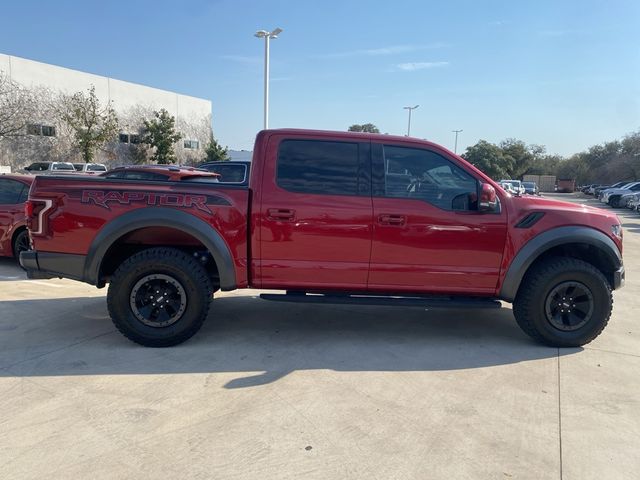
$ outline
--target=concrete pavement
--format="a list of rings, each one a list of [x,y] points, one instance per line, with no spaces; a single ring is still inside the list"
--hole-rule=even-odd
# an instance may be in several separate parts
[[[637,326],[640,299],[640,216],[620,211],[625,227],[627,285],[615,294],[614,315],[604,334],[583,349],[552,349],[535,344],[518,329],[508,307],[498,311],[425,312],[418,309],[275,304],[257,299],[257,290],[218,295],[204,329],[188,343],[169,349],[147,349],[134,345],[116,332],[107,315],[104,291],[69,280],[26,281],[9,259],[0,263],[0,478],[106,478],[336,479],[355,478],[394,479],[494,478],[569,479],[635,478],[640,466],[640,331]]]

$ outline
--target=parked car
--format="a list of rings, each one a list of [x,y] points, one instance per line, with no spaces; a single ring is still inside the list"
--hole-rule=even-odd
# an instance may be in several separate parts
[[[631,200],[637,195],[637,192],[631,191],[627,193],[623,193],[618,200],[618,205],[619,207],[628,208],[628,205]]]
[[[501,181],[497,184],[504,190],[508,193],[512,194],[513,195],[517,195],[518,193],[515,189],[512,184],[504,181]]]
[[[500,308],[500,300],[513,302],[515,318],[525,333],[542,343],[558,347],[576,347],[592,341],[605,328],[612,310],[612,291],[623,285],[622,228],[614,212],[546,198],[508,195],[493,180],[462,158],[429,141],[389,135],[280,129],[259,132],[248,187],[195,178],[208,173],[171,167],[175,182],[129,180],[97,176],[37,176],[31,189],[27,210],[34,213],[29,218],[34,250],[21,253],[20,259],[30,278],[68,277],[101,287],[109,283],[107,302],[110,315],[119,331],[133,341],[151,347],[178,345],[193,336],[207,318],[215,292],[246,288],[277,289],[282,293],[263,293],[262,298],[273,301],[434,308]]]
[[[525,189],[520,180],[501,180],[500,183],[503,184],[510,184],[514,192],[518,195],[522,195],[525,193]]]
[[[251,161],[232,160],[227,161],[221,161],[202,163],[198,168],[204,169],[220,174],[219,180],[221,183],[225,183],[241,185],[247,185],[250,173]]]
[[[632,209],[630,210],[640,211],[640,193],[635,193],[631,199],[627,202],[627,208]]]
[[[103,164],[89,163],[73,163],[75,171],[80,173],[95,174],[105,172],[109,169]]]
[[[593,184],[588,188],[586,193],[589,195],[594,195],[595,193],[596,188],[604,186],[605,185],[597,184]]]
[[[11,174],[0,175],[0,256],[12,256],[17,259],[20,253],[30,249],[30,245],[29,234],[26,226],[25,203],[27,200],[29,189],[34,179],[34,176]]]
[[[537,186],[536,182],[528,182],[526,181],[522,183],[526,194],[535,195],[540,195],[538,186]]]
[[[640,191],[640,182],[635,182],[628,184],[621,188],[617,188],[607,189],[602,192],[601,202],[608,204],[613,207],[616,208],[621,206],[619,202],[622,195],[632,192]]]
[[[35,162],[24,168],[25,171],[31,174],[49,174],[53,173],[57,174],[64,173],[76,173],[73,163],[67,162]]]
[[[621,188],[633,182],[624,181],[622,182],[618,182],[614,184],[610,185],[606,185],[597,187],[594,191],[594,196],[595,196],[599,199],[601,199],[604,191],[606,190],[618,188]]]

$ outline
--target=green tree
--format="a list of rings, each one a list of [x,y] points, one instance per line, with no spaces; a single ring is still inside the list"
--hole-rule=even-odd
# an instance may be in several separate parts
[[[228,147],[222,147],[215,139],[212,134],[208,145],[205,150],[206,157],[203,161],[207,162],[218,161],[226,161],[230,159],[228,152]]]
[[[555,175],[558,168],[561,163],[565,160],[563,156],[557,155],[545,155],[537,156],[532,165],[525,174],[544,175]]]
[[[532,169],[536,166],[536,162],[545,155],[545,147],[538,145],[526,145],[524,141],[509,138],[502,141],[499,146],[505,156],[510,157],[512,165],[508,173],[512,179],[521,179],[523,175],[533,173]]]
[[[348,131],[353,132],[377,133],[380,133],[379,129],[373,124],[371,123],[367,123],[365,124],[355,124],[351,125],[348,129]]]
[[[114,139],[118,131],[118,119],[110,104],[102,107],[95,93],[95,87],[91,86],[87,92],[77,92],[72,95],[62,95],[59,102],[58,111],[60,118],[72,131],[75,145],[80,151],[84,162],[89,163],[94,159],[95,151]]]
[[[175,130],[175,117],[169,114],[168,110],[162,109],[154,112],[154,118],[150,120],[144,120],[144,131],[140,142],[147,145],[151,148],[155,149],[151,159],[159,164],[164,164],[175,163],[177,159],[175,153],[174,144],[182,138],[182,135]]]
[[[462,157],[481,170],[490,177],[495,180],[510,178],[509,173],[513,168],[513,159],[509,156],[504,155],[502,149],[494,144],[488,142],[484,140],[481,140],[473,146],[468,147]]]
[[[587,183],[589,176],[589,165],[584,154],[577,154],[559,163],[555,174],[558,179],[569,179],[576,180],[578,184],[582,184]]]

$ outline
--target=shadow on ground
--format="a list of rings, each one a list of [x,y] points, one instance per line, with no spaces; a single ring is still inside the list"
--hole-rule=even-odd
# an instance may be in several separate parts
[[[0,282],[5,281],[14,281],[19,280],[26,279],[26,273],[18,264],[13,258],[5,257],[0,257]]]
[[[190,341],[176,347],[165,349],[149,349],[135,345],[115,331],[107,314],[104,297],[9,301],[0,302],[0,376],[11,377],[86,375],[169,374],[227,372],[238,372],[240,376],[227,382],[226,388],[252,387],[275,381],[296,370],[323,369],[338,371],[434,371],[465,369],[503,365],[555,357],[558,350],[537,345],[522,333],[515,323],[510,309],[430,311],[415,308],[365,307],[294,304],[280,304],[249,296],[234,296],[215,299],[210,315],[202,330]]]

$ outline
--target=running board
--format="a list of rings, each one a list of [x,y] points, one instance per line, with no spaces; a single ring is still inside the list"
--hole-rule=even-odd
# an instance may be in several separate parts
[[[296,303],[333,304],[363,305],[374,306],[394,306],[415,307],[437,309],[462,309],[466,308],[479,309],[497,309],[502,307],[499,300],[470,297],[413,297],[391,296],[352,295],[344,294],[309,294],[302,292],[300,293],[274,294],[260,294],[261,299],[273,301]]]

